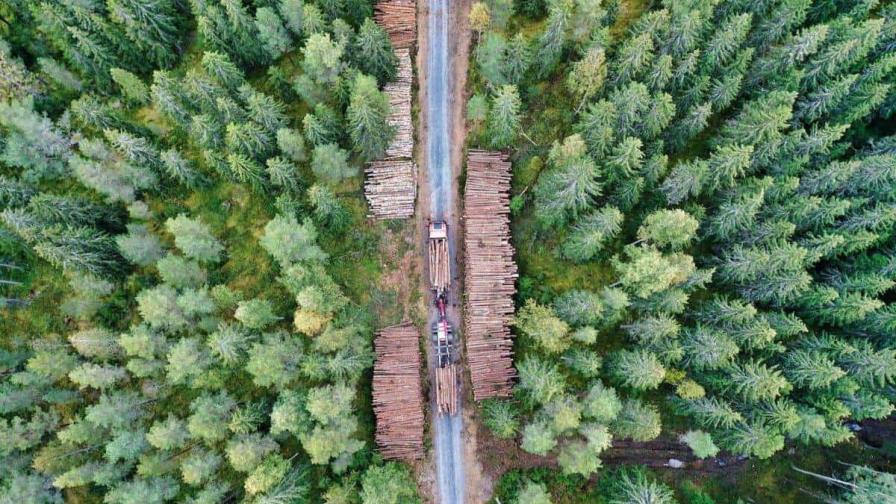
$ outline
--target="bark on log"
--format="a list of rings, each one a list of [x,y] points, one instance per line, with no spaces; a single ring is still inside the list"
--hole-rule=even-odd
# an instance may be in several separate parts
[[[393,46],[397,49],[404,49],[412,47],[416,41],[416,3],[412,0],[388,0],[376,4],[374,18],[379,25],[383,27],[389,36]]]
[[[375,437],[380,453],[387,459],[415,460],[423,457],[424,419],[420,374],[419,334],[411,322],[401,324],[383,329],[377,336],[375,342],[376,361],[374,365],[372,402],[377,421]]]
[[[513,259],[514,250],[510,241],[509,215],[510,163],[504,153],[472,150],[468,153],[467,174],[464,199],[465,253],[465,336],[468,364],[472,380],[474,397],[477,401],[492,397],[510,396],[512,382],[516,375],[512,362],[512,335],[509,329],[509,323],[514,313],[513,296],[516,292],[515,281],[518,275],[517,267]]]
[[[411,107],[412,67],[409,49],[400,49],[396,51],[399,61],[397,80],[385,86],[384,90],[389,98],[391,109],[387,122],[395,129],[395,135],[386,150],[384,159],[370,162],[365,170],[365,194],[369,207],[369,216],[379,219],[405,219],[413,216],[417,185],[417,169],[412,160],[414,146]]]

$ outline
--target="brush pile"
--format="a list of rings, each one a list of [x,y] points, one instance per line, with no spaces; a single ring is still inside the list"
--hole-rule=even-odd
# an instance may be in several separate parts
[[[377,419],[375,438],[380,452],[385,458],[409,461],[422,458],[423,454],[424,424],[423,399],[421,390],[420,369],[419,334],[413,323],[407,322],[402,324],[385,328],[377,336],[375,342],[376,359],[372,384],[373,408]]]
[[[515,280],[518,276],[517,267],[513,259],[514,250],[510,240],[509,216],[510,162],[504,153],[472,150],[468,153],[467,174],[464,198],[464,215],[465,281],[466,299],[464,312],[466,351],[472,382],[474,398],[478,401],[488,398],[510,396],[512,381],[516,375],[512,362],[512,337],[509,326],[514,310]]]

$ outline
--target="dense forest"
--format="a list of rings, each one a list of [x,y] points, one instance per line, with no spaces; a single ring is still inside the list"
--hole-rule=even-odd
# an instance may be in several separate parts
[[[395,75],[396,59],[387,35],[371,20],[372,4],[366,0],[304,2],[300,0],[86,0],[74,2],[11,0],[0,3],[0,334],[0,502],[210,503],[221,502],[286,503],[290,502],[365,503],[418,502],[416,485],[407,466],[385,462],[373,451],[369,388],[373,328],[383,322],[370,291],[383,269],[374,257],[385,225],[367,223],[360,191],[360,164],[381,155],[393,133],[385,122],[389,105],[380,87]]]
[[[494,436],[516,440],[524,452],[549,457],[567,474],[588,478],[602,468],[601,455],[616,440],[681,439],[700,459],[726,452],[765,460],[789,446],[837,446],[853,442],[858,421],[888,418],[896,402],[896,306],[893,302],[896,236],[896,6],[890,2],[823,0],[672,0],[647,3],[591,0],[487,0],[473,3],[469,19],[474,38],[471,96],[467,108],[471,145],[512,151],[514,158],[514,237],[521,267],[515,349],[519,382],[512,400],[486,402],[481,415]],[[648,489],[651,481],[640,473],[623,477]],[[672,502],[671,493],[649,502]]]
[[[387,34],[373,22],[373,0],[5,0],[0,3],[0,504],[13,503],[420,503],[414,471],[376,454],[370,393],[373,331],[408,316],[382,278],[404,266],[392,259],[415,223],[371,221],[361,194],[362,165],[383,155],[393,135],[384,85],[396,77],[396,57]],[[867,459],[819,473],[791,454],[807,450],[857,450],[863,422],[892,417],[896,402],[896,3],[885,0],[484,0],[472,3],[468,18],[473,37],[467,109],[468,146],[508,151],[513,159],[513,236],[521,273],[514,326],[517,381],[513,398],[485,401],[477,412],[493,437],[511,442],[542,467],[511,469],[494,484],[495,502],[529,504],[564,502],[711,504],[718,497],[693,484],[676,485],[642,467],[612,465],[601,460],[615,442],[670,440],[708,461],[722,454],[785,463],[790,479],[770,491],[778,503],[798,492],[839,503],[884,502],[896,494],[892,445],[886,463]]]

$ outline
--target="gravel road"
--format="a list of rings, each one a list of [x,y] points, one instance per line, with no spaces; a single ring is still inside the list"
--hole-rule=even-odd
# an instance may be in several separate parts
[[[433,220],[453,221],[455,187],[451,171],[449,123],[449,66],[448,43],[449,21],[449,0],[429,0],[428,19],[428,46],[426,66],[426,115],[428,122],[426,141],[426,162],[430,196],[430,215]],[[464,478],[462,432],[462,411],[459,406],[457,415],[450,416],[433,415],[434,446],[436,458],[439,502],[443,504],[460,504],[464,502]],[[456,230],[449,229],[449,249],[453,272],[457,271],[456,253],[457,249]],[[459,319],[456,309],[450,309],[449,319],[456,331],[459,332]],[[430,324],[437,319],[436,310],[430,309]],[[449,299],[458,299],[455,291],[449,293]],[[453,289],[457,289],[457,282],[453,282]]]

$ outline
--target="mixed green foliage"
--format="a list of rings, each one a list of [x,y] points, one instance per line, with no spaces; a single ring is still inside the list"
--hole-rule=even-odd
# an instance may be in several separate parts
[[[371,21],[371,2],[108,0],[57,2],[15,0],[0,5],[0,304],[0,493],[5,501],[139,503],[184,502],[418,502],[414,479],[405,466],[384,463],[373,453],[369,390],[374,314],[366,297],[378,267],[370,267],[376,232],[365,232],[357,179],[361,162],[380,156],[394,133],[385,123],[390,106],[380,87],[395,74],[395,57],[386,33]]]
[[[896,105],[896,6],[889,2],[692,0],[656,2],[633,14],[630,3],[570,0],[488,1],[474,4],[470,19],[477,38],[472,75],[475,93],[467,106],[474,146],[512,149],[515,163],[514,231],[522,273],[516,322],[518,383],[514,400],[484,406],[485,423],[500,437],[517,437],[523,451],[554,456],[564,472],[589,477],[601,467],[600,454],[616,437],[648,442],[664,433],[663,419],[686,417],[692,432],[678,432],[699,457],[714,456],[720,449],[757,458],[771,457],[789,442],[830,446],[853,438],[848,422],[888,417],[895,409],[896,358],[893,247],[896,243],[896,139],[893,128]]]

